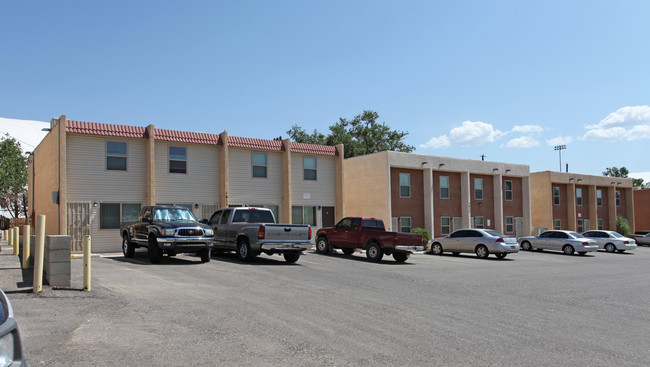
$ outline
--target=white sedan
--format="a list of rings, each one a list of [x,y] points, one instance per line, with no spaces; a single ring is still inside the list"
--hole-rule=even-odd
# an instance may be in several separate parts
[[[598,246],[594,240],[586,238],[577,232],[562,230],[550,230],[542,233],[538,236],[534,236],[522,237],[518,239],[522,250],[529,251],[533,249],[541,250],[545,249],[561,251],[568,255],[572,255],[576,252],[581,255],[598,250]]]
[[[605,249],[606,251],[611,253],[617,251],[621,253],[627,250],[633,250],[637,247],[635,239],[628,238],[614,231],[598,230],[583,232],[583,236],[596,241],[599,249]]]
[[[462,252],[474,253],[481,259],[487,258],[490,254],[494,254],[497,258],[502,259],[506,257],[509,253],[515,253],[519,251],[519,245],[514,237],[509,237],[495,231],[487,229],[476,229],[471,228],[456,230],[446,237],[435,238],[429,241],[432,254],[441,255],[445,252],[450,252],[456,256]]]

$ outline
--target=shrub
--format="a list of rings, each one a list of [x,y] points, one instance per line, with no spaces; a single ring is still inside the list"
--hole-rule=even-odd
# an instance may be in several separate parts
[[[429,235],[427,230],[423,228],[415,228],[410,232],[414,233],[418,233],[422,234],[423,238],[423,245],[426,245],[430,239]]]
[[[624,236],[628,236],[632,231],[629,223],[628,220],[620,215],[617,215],[616,228],[617,232],[623,235]]]

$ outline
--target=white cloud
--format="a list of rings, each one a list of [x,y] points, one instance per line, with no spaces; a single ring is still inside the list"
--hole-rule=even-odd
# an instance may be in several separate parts
[[[450,141],[446,135],[443,135],[439,137],[435,137],[429,140],[427,143],[419,145],[420,148],[445,148],[451,145]]]
[[[626,138],[629,140],[650,139],[650,124],[645,124],[647,125],[639,125],[635,126],[626,133]]]
[[[619,141],[623,139],[630,140],[650,139],[650,106],[629,106],[623,107],[608,115],[597,124],[584,126],[588,130],[582,138],[588,140]]]
[[[542,126],[536,125],[521,125],[523,126],[515,125],[511,131],[511,132],[527,134],[538,134],[540,133],[544,130]]]
[[[538,146],[540,144],[537,140],[530,136],[521,136],[523,137],[514,138],[504,145],[501,145],[501,147],[512,148],[529,148]]]
[[[549,146],[562,145],[568,144],[572,142],[573,138],[569,136],[569,137],[558,136],[558,137],[552,139],[546,140],[546,142]]]
[[[422,148],[443,148],[451,145],[472,146],[477,146],[489,142],[493,142],[500,137],[504,135],[504,133],[493,128],[491,124],[478,121],[464,121],[460,126],[452,128],[449,135],[442,135],[431,139],[426,143],[419,146]]]
[[[626,133],[625,128],[621,127],[614,127],[610,128],[601,128],[593,129],[589,131],[582,137],[586,140],[594,140],[611,141],[615,141],[625,137]]]

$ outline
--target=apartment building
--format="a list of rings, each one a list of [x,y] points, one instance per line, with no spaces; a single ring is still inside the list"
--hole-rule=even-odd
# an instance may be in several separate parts
[[[523,165],[387,151],[363,156],[348,158],[344,162],[345,215],[379,217],[394,231],[409,232],[415,227],[425,228],[432,237],[447,234],[459,228],[489,228],[509,235],[523,236],[531,233],[529,182],[529,166]]]
[[[616,220],[618,214],[627,219],[633,228],[634,221],[633,180],[629,178],[624,178],[577,174],[564,172],[543,171],[530,174],[532,222],[534,228],[559,229],[581,232],[595,229],[616,230]]]
[[[71,121],[62,116],[51,121],[51,130],[29,157],[29,202],[32,215],[46,214],[46,234],[65,234],[73,236],[73,250],[80,250],[83,235],[92,235],[93,251],[119,251],[121,244],[119,229],[120,221],[134,221],[143,205],[166,204],[182,205],[192,210],[197,218],[208,218],[218,207],[237,206],[260,206],[272,209],[279,222],[309,224],[315,229],[334,224],[343,214],[343,146],[326,146],[278,141],[229,136],[226,131],[214,134],[157,129],[151,124],[146,127]]]

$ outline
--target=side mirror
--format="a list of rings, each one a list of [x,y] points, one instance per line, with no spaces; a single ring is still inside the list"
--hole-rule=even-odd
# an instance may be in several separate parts
[[[202,224],[208,224],[208,220],[206,219],[199,219],[198,222]]]
[[[143,222],[151,223],[152,221],[151,217],[147,216],[142,218]]]

